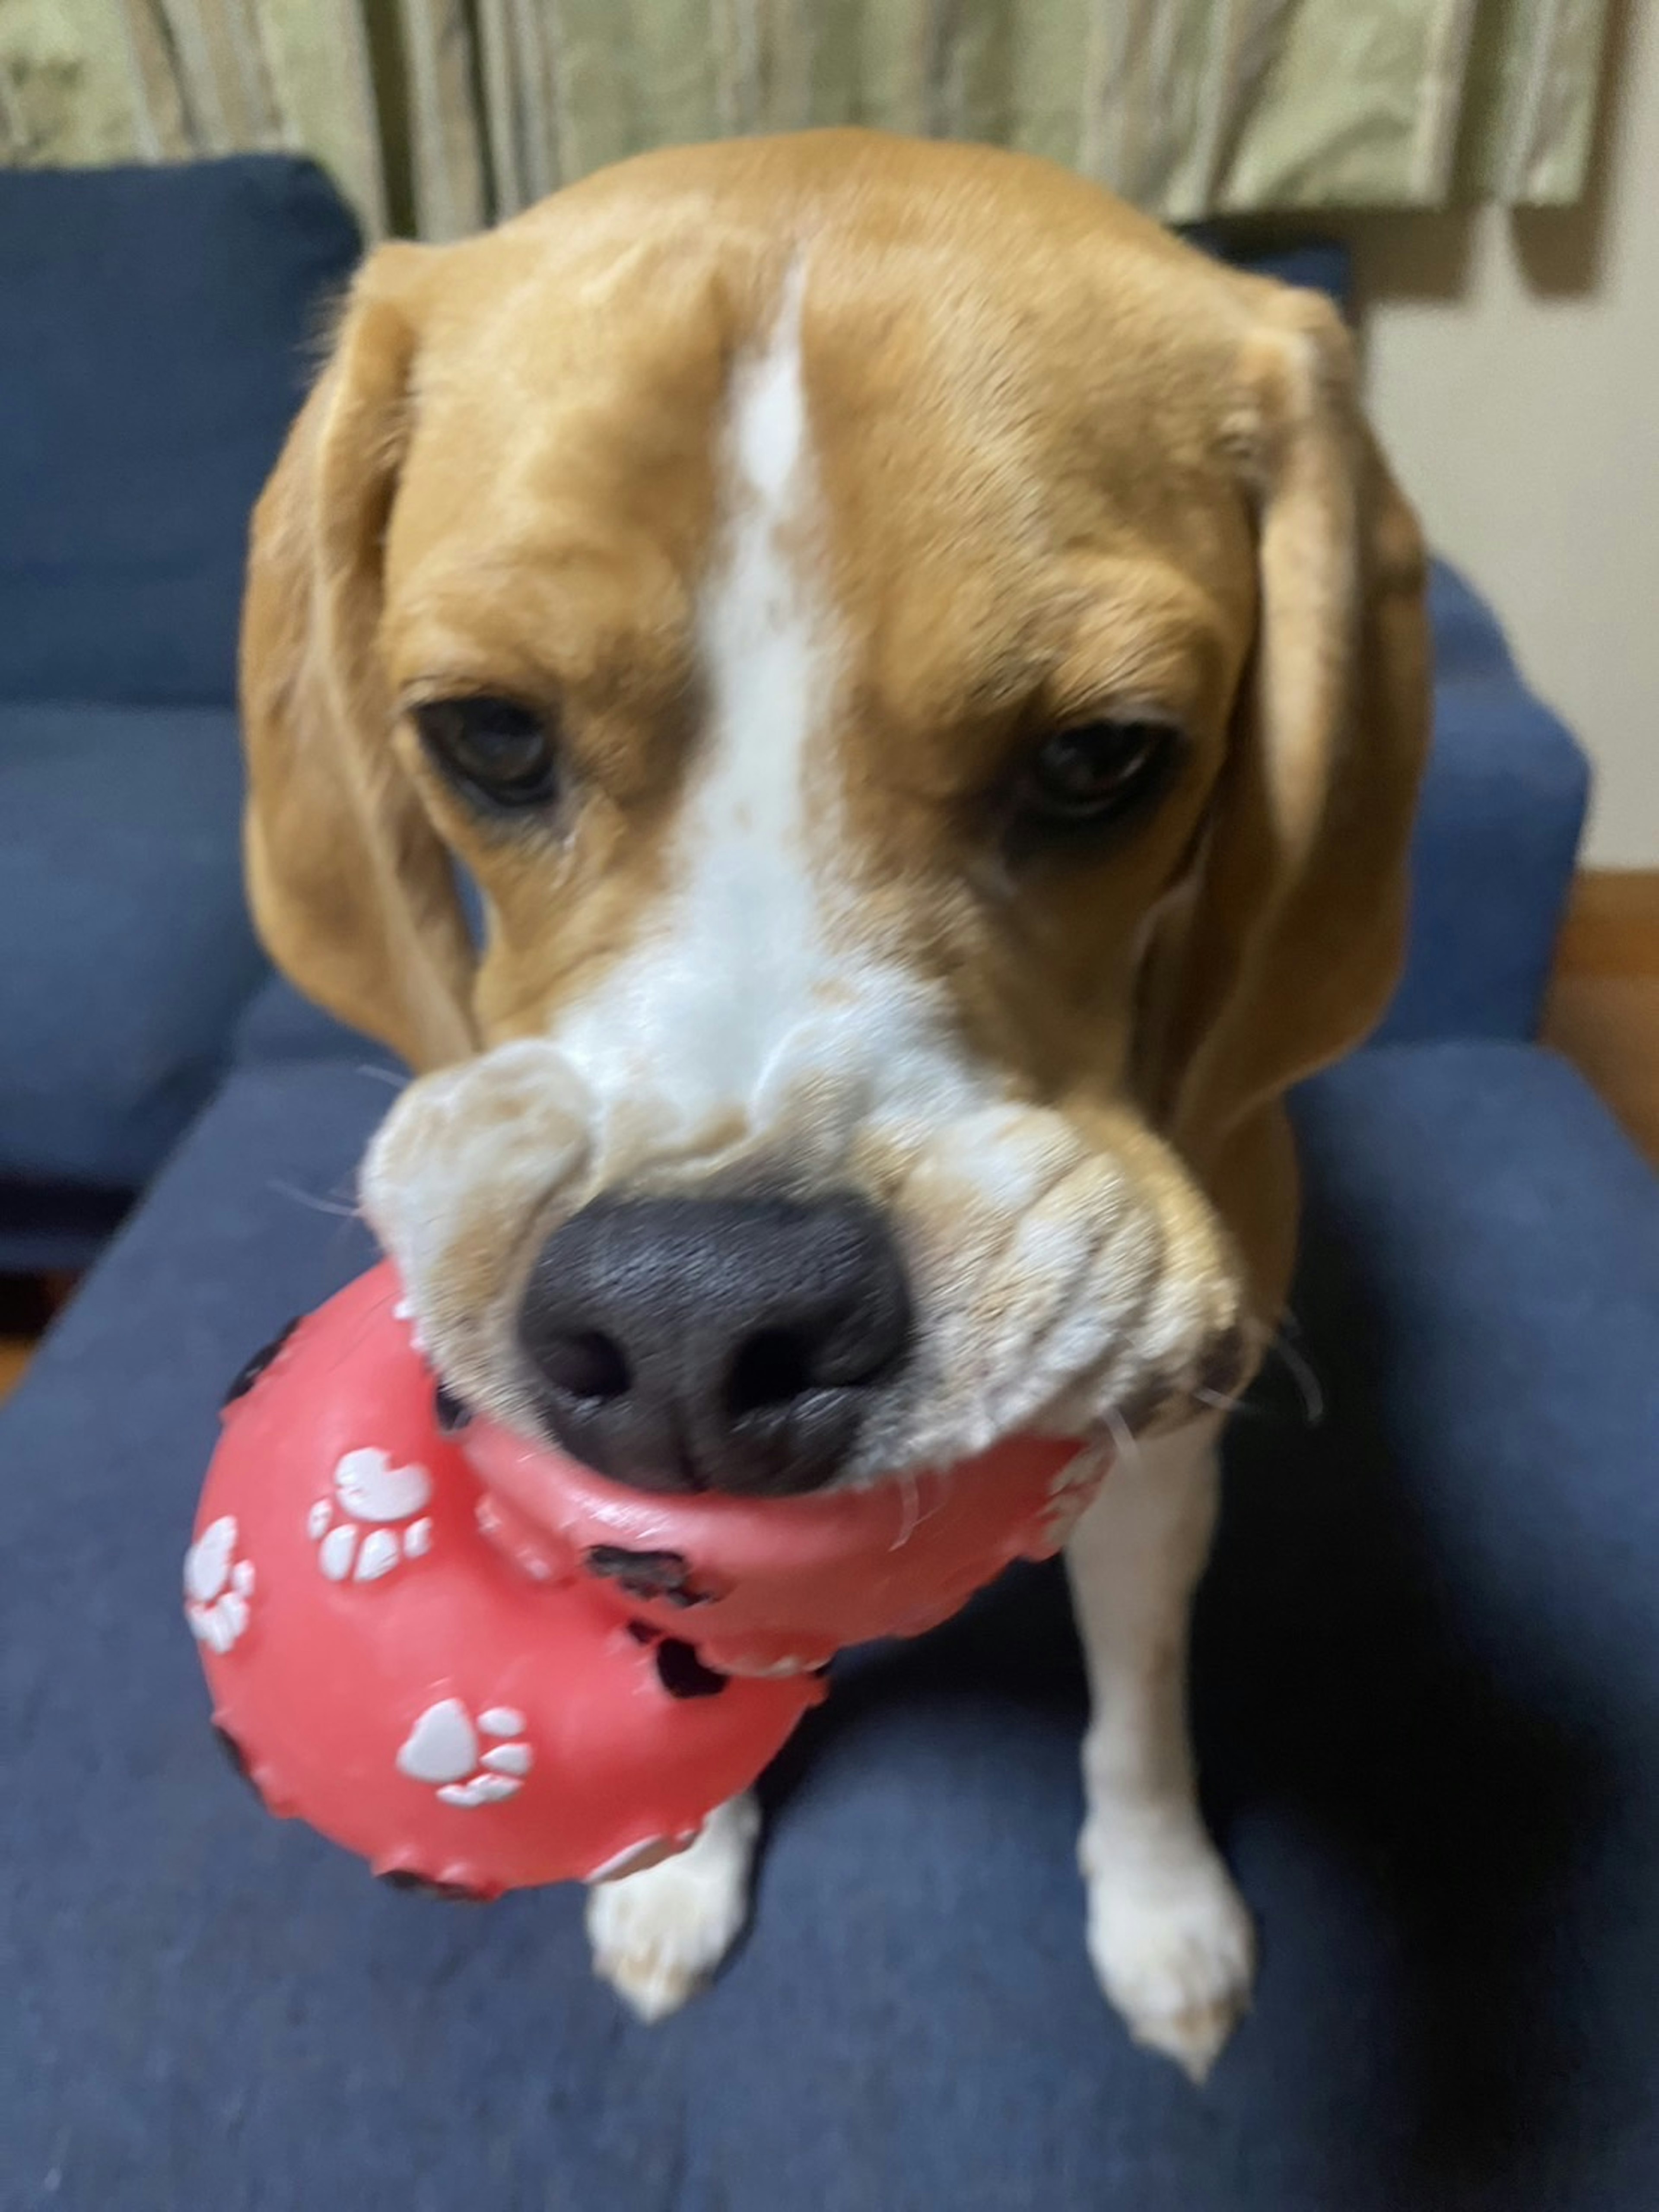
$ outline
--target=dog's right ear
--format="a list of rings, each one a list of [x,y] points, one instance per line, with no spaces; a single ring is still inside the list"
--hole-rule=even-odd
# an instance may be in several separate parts
[[[475,1047],[470,1006],[473,952],[447,855],[392,747],[395,710],[378,653],[383,545],[411,419],[411,382],[421,301],[433,250],[395,244],[376,252],[355,280],[331,357],[302,410],[254,514],[241,641],[240,694],[249,779],[244,850],[253,918],[268,951],[299,988],[338,1017],[382,1039],[419,1071],[464,1056]]]

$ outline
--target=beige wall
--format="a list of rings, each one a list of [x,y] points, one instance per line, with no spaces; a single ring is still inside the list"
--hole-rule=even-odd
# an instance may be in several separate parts
[[[1595,760],[1598,783],[1587,857],[1601,866],[1659,866],[1659,0],[1631,0],[1613,25],[1613,70],[1590,196],[1581,209],[1511,215],[1491,207],[1476,213],[1354,224],[1371,413],[1437,547],[1464,568],[1494,603],[1528,678],[1574,728]]]

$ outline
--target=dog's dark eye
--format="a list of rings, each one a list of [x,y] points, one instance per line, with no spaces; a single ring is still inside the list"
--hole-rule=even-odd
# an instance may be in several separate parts
[[[544,805],[556,793],[558,776],[553,738],[545,721],[536,711],[507,699],[488,696],[465,696],[425,703],[414,708],[412,717],[425,748],[441,768],[458,781],[499,807],[524,808]]]
[[[1179,735],[1170,725],[1148,720],[1098,720],[1054,731],[1030,759],[1017,789],[1017,809],[1028,823],[1060,827],[1103,825],[1117,820],[1155,795],[1165,783],[1178,757]]]

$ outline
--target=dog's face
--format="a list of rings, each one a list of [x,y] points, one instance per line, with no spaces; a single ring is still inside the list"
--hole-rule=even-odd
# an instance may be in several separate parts
[[[369,1152],[364,1203],[404,1276],[436,1364],[464,1398],[637,1481],[785,1490],[950,1460],[1018,1429],[1154,1425],[1232,1389],[1248,1367],[1253,1301],[1248,1180],[1264,1104],[1365,1028],[1391,978],[1423,708],[1419,557],[1414,532],[1352,413],[1342,339],[1312,303],[1222,271],[1060,172],[986,153],[832,134],[656,156],[590,181],[482,240],[377,256],[260,510],[246,638],[252,884],[263,928],[297,981],[428,1069],[396,1104]],[[486,927],[475,956],[447,876],[453,854],[481,890]]]

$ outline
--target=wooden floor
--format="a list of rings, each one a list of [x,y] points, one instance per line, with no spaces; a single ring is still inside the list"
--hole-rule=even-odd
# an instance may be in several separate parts
[[[1580,878],[1563,937],[1545,1022],[1545,1039],[1578,1066],[1656,1165],[1659,1167],[1659,871],[1587,873]],[[0,1401],[14,1388],[27,1366],[45,1304],[64,1294],[66,1285],[43,1294],[39,1285],[0,1285]]]
[[[0,1277],[0,1401],[3,1400],[20,1380],[32,1354],[34,1342],[52,1313],[69,1295],[73,1285],[64,1277],[17,1279]]]

